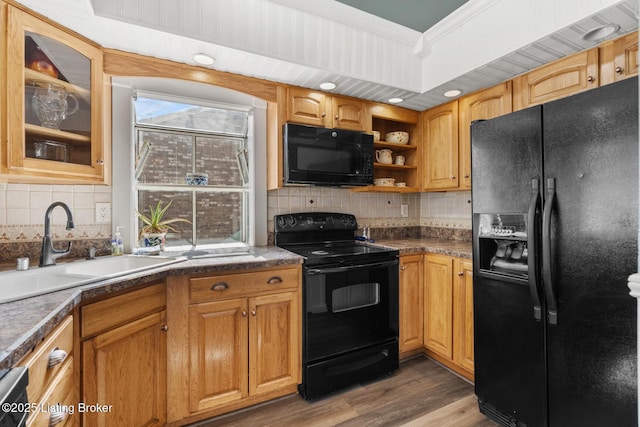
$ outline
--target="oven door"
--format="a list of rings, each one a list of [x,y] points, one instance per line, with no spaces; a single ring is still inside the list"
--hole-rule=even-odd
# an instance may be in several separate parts
[[[309,363],[397,339],[398,333],[398,258],[387,261],[338,266],[305,268],[304,303],[304,362]]]

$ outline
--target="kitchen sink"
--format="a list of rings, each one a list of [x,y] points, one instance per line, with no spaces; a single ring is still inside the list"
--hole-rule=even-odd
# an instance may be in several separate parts
[[[92,260],[85,260],[41,268],[33,268],[26,271],[13,271],[0,273],[0,303],[8,302],[82,285],[106,279],[125,275],[187,260],[183,257],[169,257],[124,255],[116,257],[103,257]]]

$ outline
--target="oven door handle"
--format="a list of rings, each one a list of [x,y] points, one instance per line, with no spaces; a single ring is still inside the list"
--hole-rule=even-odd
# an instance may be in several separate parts
[[[306,273],[310,275],[325,274],[339,273],[362,269],[376,268],[381,267],[385,267],[389,266],[398,265],[398,259],[393,260],[374,263],[356,264],[352,264],[344,266],[337,267],[319,268],[312,268],[306,269]]]

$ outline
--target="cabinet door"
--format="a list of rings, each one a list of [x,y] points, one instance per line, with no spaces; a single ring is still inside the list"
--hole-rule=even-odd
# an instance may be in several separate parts
[[[315,126],[326,127],[328,114],[327,109],[331,105],[327,105],[327,96],[321,92],[312,91],[299,88],[292,87],[288,89],[287,98],[287,121]]]
[[[300,354],[299,304],[297,292],[285,292],[276,294],[256,297],[249,299],[250,316],[249,321],[249,342],[250,354],[249,393],[253,396],[270,392],[289,385],[299,384],[301,367]]]
[[[594,48],[564,58],[538,68],[513,80],[514,101],[514,110],[518,110],[575,94],[598,87],[598,49]]]
[[[337,128],[364,131],[371,127],[370,122],[367,118],[367,107],[365,102],[352,99],[333,96],[332,101],[333,127]]]
[[[424,131],[423,136],[425,144],[423,155],[424,174],[423,183],[424,190],[440,190],[457,188],[459,184],[458,177],[458,100],[429,110],[424,113],[423,120]]]
[[[190,363],[189,372],[190,394],[190,412],[196,412],[205,409],[209,409],[242,399],[248,395],[247,382],[248,371],[247,328],[247,298],[240,298],[191,305],[189,309],[189,334]]]
[[[602,44],[599,49],[600,61],[600,85],[603,85],[619,81],[630,77],[638,75],[638,33],[637,31],[614,40]]]
[[[424,343],[427,348],[450,360],[453,354],[453,326],[452,283],[453,261],[451,257],[427,254],[425,258],[425,295],[424,299],[425,319],[425,334]]]
[[[399,348],[401,353],[406,351],[423,347],[424,331],[423,327],[424,319],[424,255],[409,255],[400,257],[399,303],[400,322],[399,335]]]
[[[84,342],[82,347],[83,373],[83,402],[112,405],[111,409],[105,413],[93,412],[83,412],[83,426],[163,426],[166,422],[166,354],[165,311],[151,314],[114,329],[102,333]]]
[[[471,153],[470,126],[473,121],[493,118],[512,112],[512,105],[511,82],[509,81],[459,99],[459,163],[460,189],[471,189]]]
[[[455,273],[453,294],[454,320],[453,326],[454,334],[454,348],[453,359],[455,363],[471,372],[474,372],[474,345],[473,312],[473,270],[471,261],[459,259],[455,263]]]
[[[102,107],[103,94],[102,65],[102,53],[100,48],[18,9],[9,6],[8,15],[7,76],[7,98],[13,100],[13,107],[7,117],[8,146],[3,154],[2,172],[14,180],[25,179],[50,183],[52,178],[67,182],[105,182],[105,151],[103,146]]]

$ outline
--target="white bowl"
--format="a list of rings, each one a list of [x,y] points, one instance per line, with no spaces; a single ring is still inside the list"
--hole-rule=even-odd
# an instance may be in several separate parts
[[[376,178],[378,179],[374,179],[374,185],[377,186],[394,186],[395,180],[394,178]]]
[[[386,142],[400,144],[407,144],[409,141],[409,133],[404,131],[393,131],[395,132],[390,132],[386,134],[385,139]]]
[[[395,186],[398,187],[406,187],[406,182],[399,182],[395,183]]]

